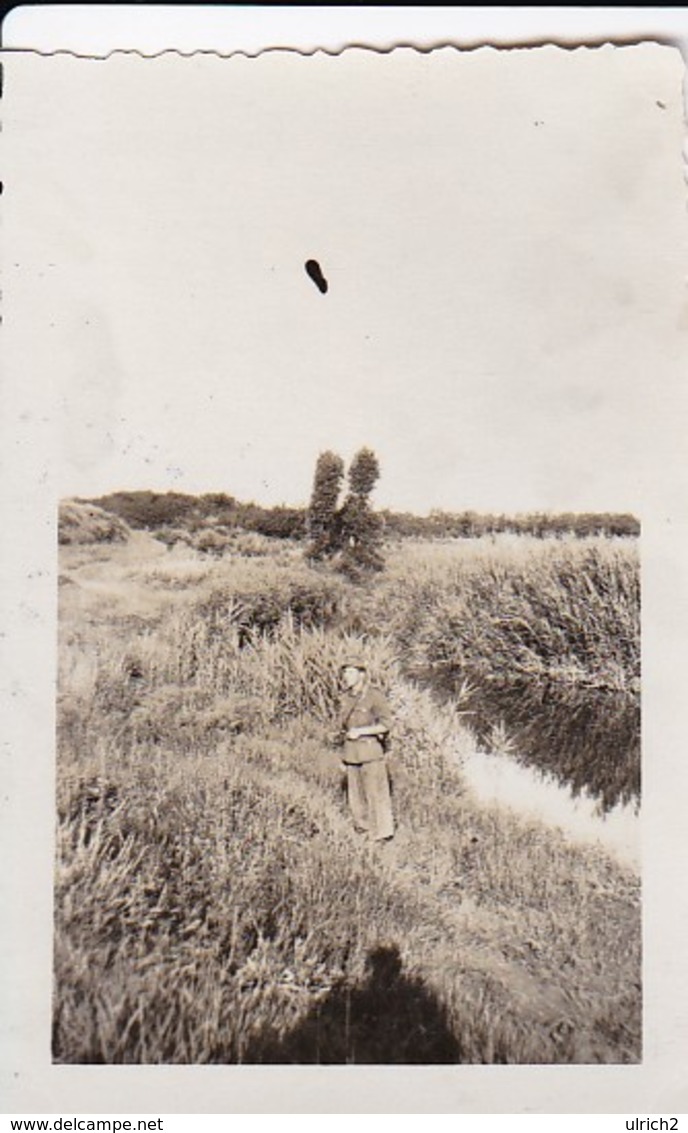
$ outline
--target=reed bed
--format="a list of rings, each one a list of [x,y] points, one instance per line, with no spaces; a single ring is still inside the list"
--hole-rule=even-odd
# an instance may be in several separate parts
[[[441,705],[409,674],[406,638],[415,606],[438,627],[443,587],[456,602],[462,585],[474,599],[494,590],[498,569],[481,584],[481,555],[419,569],[390,560],[388,577],[366,590],[294,564],[216,562],[208,575],[189,572],[188,585],[173,587],[167,604],[139,602],[139,620],[132,624],[107,589],[127,582],[134,594],[161,592],[154,559],[98,561],[87,562],[80,547],[79,565],[64,559],[73,584],[62,588],[53,1058],[73,1063],[276,1063],[633,1062],[640,1058],[640,936],[638,879],[596,849],[574,848],[556,831],[475,801],[461,775],[462,757],[476,745],[459,702]],[[399,828],[395,842],[382,851],[359,841],[349,826],[333,732],[338,664],[351,649],[362,652],[392,701],[395,723],[391,769]],[[537,569],[562,572],[556,556]],[[517,594],[524,580],[499,591]]]
[[[529,681],[615,690],[637,699],[640,679],[640,587],[638,553],[635,541],[598,538],[574,541],[523,539],[487,540],[483,546],[460,545],[418,548],[413,553],[406,550],[390,561],[390,576],[380,604],[412,668],[431,669],[453,675],[463,673],[494,683]]]

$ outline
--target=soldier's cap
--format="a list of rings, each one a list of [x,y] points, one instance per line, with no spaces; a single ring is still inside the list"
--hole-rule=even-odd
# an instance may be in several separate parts
[[[340,665],[340,671],[350,667],[363,671],[367,671],[368,665],[361,657],[346,657]]]

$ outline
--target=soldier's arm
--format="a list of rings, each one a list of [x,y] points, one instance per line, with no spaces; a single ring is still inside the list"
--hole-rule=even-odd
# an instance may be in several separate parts
[[[350,738],[379,737],[389,732],[391,724],[391,714],[387,699],[379,692],[374,698],[371,704],[371,723],[351,729],[349,733]]]

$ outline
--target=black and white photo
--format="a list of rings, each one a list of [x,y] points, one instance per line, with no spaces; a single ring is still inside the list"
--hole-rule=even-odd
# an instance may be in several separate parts
[[[385,1067],[644,1068],[658,1048],[654,954],[661,880],[646,831],[658,829],[656,765],[673,757],[661,741],[661,695],[675,687],[654,662],[672,575],[663,543],[687,486],[678,461],[683,427],[685,198],[680,182],[682,66],[671,47],[643,46],[374,52],[353,48],[337,55],[27,57],[6,59],[8,150],[21,192],[8,198],[9,352],[14,430],[31,424],[38,463],[23,459],[34,500],[45,487],[55,598],[54,738],[49,1014],[51,1067]]]

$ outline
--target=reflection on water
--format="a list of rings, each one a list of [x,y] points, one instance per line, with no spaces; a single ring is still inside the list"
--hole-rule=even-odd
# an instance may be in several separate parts
[[[474,751],[463,760],[462,769],[468,783],[478,798],[485,802],[495,802],[517,810],[521,815],[556,825],[571,839],[589,844],[598,843],[629,867],[640,869],[640,822],[634,805],[620,803],[604,814],[600,812],[599,804],[585,792],[574,798],[569,790],[559,785],[555,780],[544,778],[534,770],[519,764],[507,756]]]
[[[559,826],[570,838],[601,843],[627,865],[639,868],[640,730],[640,707],[616,692],[523,685],[497,688],[473,687],[464,703],[470,714],[467,718],[479,741],[480,749],[467,759],[463,770],[477,797],[516,808],[519,812]]]
[[[484,748],[489,751],[500,747],[494,740],[503,737],[503,751],[520,763],[550,774],[562,785],[566,785],[574,796],[591,796],[605,813],[622,804],[637,804],[640,797],[640,707],[621,694],[594,690],[563,689],[551,686],[520,685],[503,688],[475,688],[464,703],[471,715],[467,718]]]
[[[561,827],[570,837],[603,844],[628,865],[639,865],[639,813],[641,782],[640,705],[618,692],[531,683],[499,685],[473,683],[469,673],[445,675],[441,680],[436,671],[417,672],[413,674],[443,699],[459,700],[468,725],[478,738],[478,749],[461,764],[469,784],[480,799],[502,803],[533,817]]]

